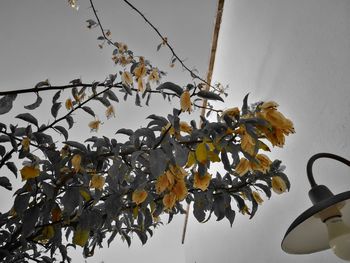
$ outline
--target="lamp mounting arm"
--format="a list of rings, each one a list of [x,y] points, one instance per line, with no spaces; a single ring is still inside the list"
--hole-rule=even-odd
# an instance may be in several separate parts
[[[328,153],[319,153],[314,155],[309,159],[309,160],[307,164],[307,173],[308,179],[312,188],[316,186],[317,186],[317,184],[314,179],[314,177],[312,171],[312,166],[315,161],[320,158],[328,158],[336,160],[350,166],[350,161],[344,158],[334,154]]]

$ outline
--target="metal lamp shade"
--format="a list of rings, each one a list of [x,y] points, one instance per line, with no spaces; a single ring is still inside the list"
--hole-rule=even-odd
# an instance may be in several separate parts
[[[342,215],[343,222],[348,226],[350,226],[350,191],[347,191],[322,201],[316,204],[301,214],[291,225],[288,229],[282,241],[281,247],[286,252],[292,254],[308,254],[324,250],[329,248],[328,234],[326,224],[322,222],[319,213],[330,207],[335,206],[338,208]]]

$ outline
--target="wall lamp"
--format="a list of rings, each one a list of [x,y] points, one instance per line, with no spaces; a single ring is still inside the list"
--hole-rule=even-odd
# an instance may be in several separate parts
[[[307,174],[311,187],[309,193],[309,197],[313,203],[312,207],[308,209],[295,219],[288,229],[282,241],[281,246],[284,251],[291,254],[309,254],[331,248],[336,255],[341,259],[350,261],[350,191],[345,192],[335,195],[324,185],[317,185],[313,177],[312,168],[314,161],[320,158],[330,158],[342,162],[350,167],[350,161],[336,155],[328,153],[318,153],[311,157],[307,164]]]

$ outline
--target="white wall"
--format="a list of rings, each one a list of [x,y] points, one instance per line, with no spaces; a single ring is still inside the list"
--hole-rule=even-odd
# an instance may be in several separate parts
[[[307,160],[314,154],[320,152],[331,152],[350,159],[350,142],[349,138],[350,122],[350,0],[267,0],[263,1],[257,0],[228,0],[225,5],[222,28],[220,36],[214,79],[221,82],[230,84],[229,106],[241,105],[241,101],[245,94],[250,92],[250,101],[265,100],[275,100],[281,105],[279,109],[295,122],[296,134],[289,137],[283,150],[273,149],[273,156],[283,160],[292,184],[291,190],[288,194],[273,197],[262,205],[255,218],[251,220],[239,214],[231,230],[228,222],[218,223],[214,221],[201,225],[192,219],[189,230],[186,250],[187,262],[205,263],[210,262],[339,262],[330,251],[304,256],[286,255],[280,248],[280,243],[290,223],[311,204],[306,194],[309,189],[305,171]],[[335,194],[350,189],[350,168],[331,160],[321,159],[314,164],[314,174],[317,182],[328,185]]]

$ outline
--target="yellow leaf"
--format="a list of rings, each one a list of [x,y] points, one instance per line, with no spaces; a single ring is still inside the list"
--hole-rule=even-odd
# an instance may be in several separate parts
[[[275,177],[272,177],[271,185],[274,192],[278,194],[281,194],[287,190],[287,187],[285,182],[282,178],[278,176],[273,176]]]
[[[169,169],[172,174],[174,178],[174,179],[179,180],[183,180],[188,174],[184,168],[178,165],[169,165]],[[171,181],[168,177],[169,181],[170,183]],[[173,184],[172,182],[171,185]]]
[[[256,202],[260,205],[263,203],[263,200],[258,192],[254,191],[253,190],[252,195],[253,197]]]
[[[166,189],[169,185],[169,181],[167,176],[165,172],[164,174],[158,177],[156,184],[156,192],[159,194],[166,190]]]
[[[68,98],[65,103],[65,106],[67,110],[71,110],[73,107],[73,103],[71,99],[69,98]]]
[[[221,160],[218,155],[218,154],[212,151],[210,151],[206,154],[208,154],[208,159],[212,162],[220,162]]]
[[[185,132],[189,134],[191,134],[193,129],[188,123],[184,121],[180,121],[180,131]]]
[[[250,162],[246,159],[245,158],[241,158],[240,161],[235,168],[236,173],[240,176],[242,176],[246,174],[247,172],[252,170]]]
[[[188,193],[188,191],[186,185],[184,181],[177,181],[177,182],[173,188],[172,191],[176,196],[176,199],[179,201],[181,201],[185,199]]]
[[[180,101],[181,110],[184,112],[188,111],[190,113],[192,110],[192,106],[190,105],[192,105],[189,91],[187,90],[186,90],[181,94]]]
[[[48,239],[49,240],[54,237],[55,231],[53,226],[51,225],[47,226],[45,226],[42,231],[42,235],[44,239]]]
[[[24,151],[28,152],[29,150],[30,143],[30,139],[28,137],[24,137],[26,138],[23,138],[21,142],[22,148]]]
[[[95,173],[91,179],[90,183],[90,187],[93,188],[97,189],[102,190],[105,183],[105,178],[102,176],[96,174]]]
[[[122,81],[124,85],[129,86],[133,83],[133,79],[131,73],[127,71],[124,71],[121,76]]]
[[[39,176],[40,172],[41,171],[37,168],[33,166],[24,166],[21,170],[22,181],[23,181],[34,178]]]
[[[138,205],[145,201],[148,195],[148,193],[144,190],[135,190],[132,194],[132,201],[136,203]]]
[[[81,156],[79,154],[75,154],[72,158],[71,160],[72,164],[73,167],[75,172],[79,172],[81,168]]]
[[[202,142],[197,145],[196,150],[195,152],[197,161],[203,164],[205,164],[207,161],[207,148],[206,143]]]
[[[193,183],[194,188],[201,189],[203,191],[207,190],[208,187],[210,183],[212,175],[208,173],[204,174],[206,175],[200,176],[198,172],[197,171],[194,175],[194,185]]]
[[[82,189],[80,189],[79,192],[80,194],[86,202],[90,200],[91,198],[90,194],[86,191],[88,190]]]
[[[91,232],[87,229],[82,229],[79,227],[75,230],[73,238],[73,244],[78,245],[82,247],[84,247],[87,242],[89,238],[89,233]]]
[[[258,145],[259,149],[261,149],[265,151],[269,151],[270,153],[270,148],[263,142],[259,140],[258,141]]]
[[[147,70],[144,64],[142,63],[140,63],[134,70],[133,72],[135,76],[137,79],[141,78],[145,76],[147,72]]]
[[[88,126],[90,127],[91,131],[93,131],[97,132],[101,123],[101,122],[100,120],[97,120],[89,122]]]
[[[191,167],[195,164],[196,160],[195,156],[195,152],[191,151],[190,151],[188,155],[188,159],[186,164],[186,168],[190,168]]]
[[[138,78],[137,82],[138,86],[138,90],[139,92],[143,92],[145,88],[145,84],[146,85],[144,80],[141,76],[140,78]]]
[[[112,117],[115,117],[115,111],[113,105],[109,105],[111,106],[108,106],[105,112],[105,114],[107,118],[108,119]]]
[[[139,211],[138,206],[135,206],[133,209],[133,217],[135,220],[138,216],[138,209]]]
[[[176,200],[176,196],[175,193],[171,192],[169,193],[165,195],[164,194],[163,200],[163,204],[166,210],[167,209],[172,209],[175,204]]]

